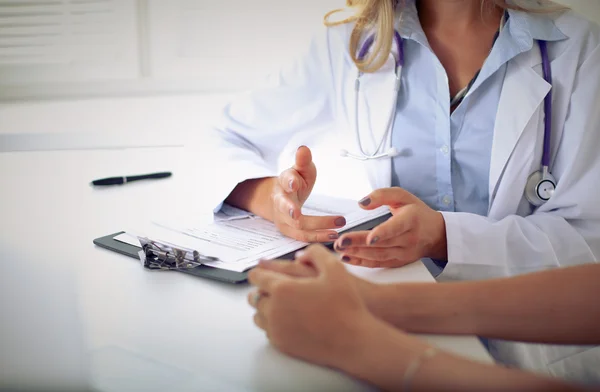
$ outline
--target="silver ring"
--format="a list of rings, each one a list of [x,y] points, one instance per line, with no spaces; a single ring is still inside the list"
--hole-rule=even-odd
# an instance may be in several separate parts
[[[257,293],[256,291],[252,297],[252,303],[254,307],[257,307],[258,303],[261,299],[264,296],[258,290]]]

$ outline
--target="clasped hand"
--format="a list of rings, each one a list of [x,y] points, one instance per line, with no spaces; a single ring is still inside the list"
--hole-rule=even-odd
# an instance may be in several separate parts
[[[373,317],[367,308],[359,290],[357,279],[347,273],[339,258],[321,245],[311,245],[306,251],[298,253],[294,262],[282,261],[271,261],[263,262],[249,273],[249,281],[256,287],[256,291],[249,294],[248,301],[256,310],[254,318],[255,324],[266,332],[268,338],[281,352],[325,366],[338,367],[345,358],[357,353],[350,352],[355,349],[349,342],[357,341],[352,337],[360,336],[362,329],[369,330],[366,326]]]

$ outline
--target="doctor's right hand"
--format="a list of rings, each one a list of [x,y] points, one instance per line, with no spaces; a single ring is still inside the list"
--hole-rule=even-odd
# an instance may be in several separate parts
[[[301,209],[311,193],[316,181],[317,174],[316,167],[312,160],[311,150],[307,146],[302,146],[296,151],[295,165],[281,173],[274,184],[271,197],[273,212],[273,221],[281,233],[289,237],[305,242],[330,242],[338,239],[338,233],[331,229],[346,226],[346,219],[341,216],[315,216],[303,215]]]

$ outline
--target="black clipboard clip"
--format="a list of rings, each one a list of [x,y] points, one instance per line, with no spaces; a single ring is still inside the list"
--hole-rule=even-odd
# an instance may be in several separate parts
[[[145,268],[152,270],[186,270],[195,268],[209,262],[213,263],[220,261],[218,258],[201,254],[197,251],[174,246],[174,245],[163,242],[154,241],[144,237],[137,237],[143,249],[138,254],[140,261]]]

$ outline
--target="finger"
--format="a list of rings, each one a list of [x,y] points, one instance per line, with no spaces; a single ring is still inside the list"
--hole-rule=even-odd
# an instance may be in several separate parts
[[[312,158],[312,154],[309,148],[305,146],[298,147],[296,154],[295,164],[293,167],[302,177],[306,184],[308,193],[311,191],[315,183],[317,175],[316,168],[313,162]]]
[[[338,238],[338,233],[334,231],[330,230],[302,230],[296,229],[288,225],[284,224],[278,224],[277,227],[280,232],[284,235],[291,238],[304,242],[309,243],[325,243],[330,242]]]
[[[333,268],[336,268],[339,264],[339,256],[332,252],[322,245],[318,244],[319,245],[312,245],[306,248],[303,252],[298,255],[298,259],[303,260],[309,261],[315,268],[317,270],[317,274],[325,273],[325,274]]]
[[[402,236],[411,232],[416,235],[419,222],[418,209],[415,205],[410,205],[399,209],[397,213],[392,217],[372,230],[367,237],[366,242],[369,244],[387,240]]]
[[[278,182],[282,189],[287,193],[296,192],[304,182],[304,180],[297,170],[291,168],[282,172],[278,178]]]
[[[317,276],[318,272],[312,260],[314,256],[313,253],[307,251],[309,247],[299,251],[295,255],[294,264],[301,265],[308,270],[312,271],[312,277]],[[327,248],[324,248],[335,257],[337,261],[341,260],[341,255],[333,252],[329,252]]]
[[[293,195],[286,193],[278,183],[275,189],[271,198],[274,206],[275,211],[279,214],[280,220],[293,221],[295,217],[301,216],[301,208],[297,202],[292,196]]]
[[[384,188],[373,191],[373,192],[359,201],[359,205],[364,209],[371,210],[383,206],[388,206],[391,208],[398,208],[410,204],[415,203],[420,200],[410,193],[399,187],[394,187],[392,188]]]
[[[347,224],[346,219],[342,216],[323,216],[303,215],[300,206],[292,195],[285,193],[281,188],[275,191],[272,200],[279,214],[278,220],[296,229],[303,230],[323,230],[327,229],[342,228]]]
[[[276,210],[279,214],[278,220],[296,229],[303,230],[323,230],[327,229],[342,228],[347,224],[346,219],[342,216],[321,216],[303,215],[300,207],[292,194],[285,193],[279,184],[279,189],[275,190],[272,199]],[[334,238],[330,238],[330,240],[338,239],[338,235]]]
[[[251,307],[255,308],[259,313],[266,314],[266,310],[265,308],[269,298],[267,294],[258,290],[254,290],[247,295],[247,300]]]
[[[300,146],[296,153],[294,169],[301,173],[309,169],[312,163],[312,155],[311,151],[308,147],[304,146]]]
[[[248,281],[253,285],[263,292],[268,294],[277,283],[289,279],[286,275],[263,269],[258,269],[256,268],[251,270],[248,274]]]
[[[365,259],[354,257],[345,254],[342,258],[343,263],[359,266],[370,268],[398,268],[412,263],[417,260],[401,260],[397,259],[381,261]]]
[[[358,266],[362,266],[372,268],[376,268],[378,267],[380,263],[379,261],[362,259],[361,258],[346,254],[343,254],[341,258],[342,262],[348,264]]]
[[[250,306],[256,309],[257,305],[260,300],[262,295],[260,290],[253,290],[252,292],[248,293],[247,297],[247,301]]]
[[[299,230],[320,230],[342,228],[347,224],[346,219],[342,216],[321,216],[294,214],[296,218],[292,218],[291,214],[281,216],[282,221],[292,227]],[[340,236],[337,236],[333,239],[336,239]]]
[[[400,255],[406,253],[406,249],[399,247],[352,247],[344,250],[343,255],[355,258],[376,261],[383,261],[395,259]]]
[[[258,291],[253,291],[247,294],[247,301],[250,306],[254,308],[256,308],[256,303],[255,296]]]
[[[294,277],[313,277],[316,275],[316,271],[311,267],[303,263],[286,261],[267,260],[259,262],[258,268],[263,268],[275,272],[288,275]]]
[[[369,244],[369,235],[372,231],[363,231],[347,233],[343,234],[334,244],[334,249],[339,252],[345,252],[352,248],[359,247],[372,247],[377,248],[400,247],[408,247],[416,245],[417,233],[412,230],[388,239],[381,240],[378,236],[374,236]]]
[[[259,313],[255,313],[253,319],[256,326],[265,331],[266,331],[266,321],[264,317]]]
[[[342,251],[350,247],[359,246],[366,246],[368,245],[366,241],[368,236],[370,232],[368,231],[356,231],[354,232],[346,233],[340,236],[340,238],[335,242],[334,246],[335,250]]]

